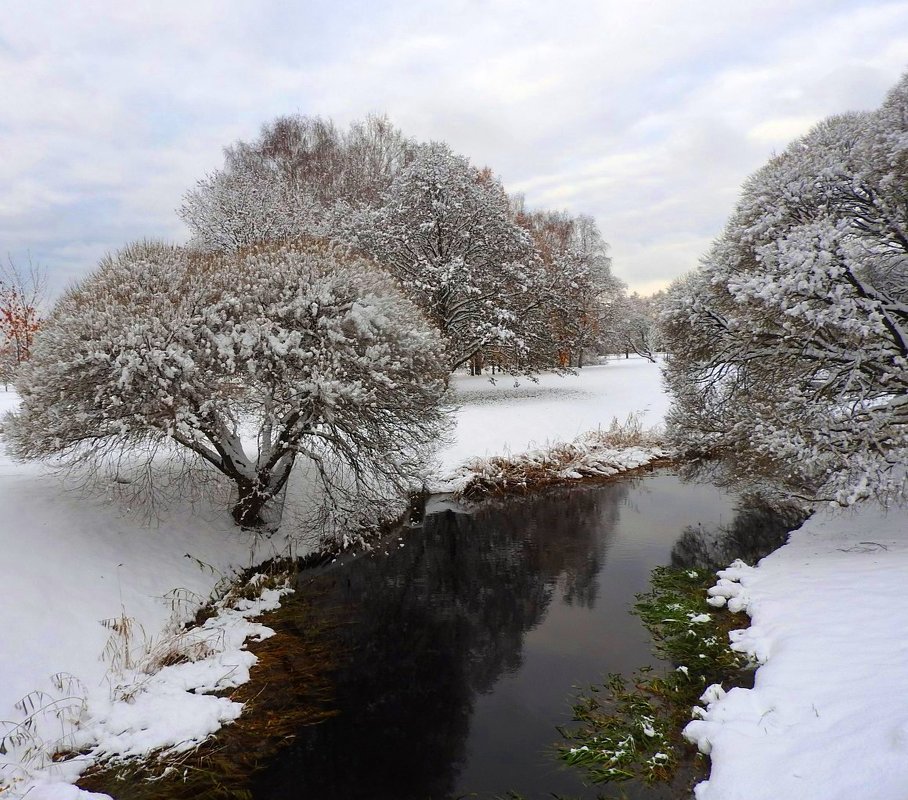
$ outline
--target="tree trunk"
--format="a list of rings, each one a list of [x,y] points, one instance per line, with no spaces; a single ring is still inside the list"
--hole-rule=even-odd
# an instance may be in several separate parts
[[[244,479],[237,479],[238,499],[232,510],[232,515],[235,522],[242,527],[253,529],[261,527],[264,523],[261,517],[261,512],[267,503],[271,499],[271,495],[263,491],[261,485],[258,481],[252,481]]]
[[[471,367],[471,375],[481,375],[483,370],[484,362],[483,356],[481,352],[477,352],[471,359],[470,363]]]

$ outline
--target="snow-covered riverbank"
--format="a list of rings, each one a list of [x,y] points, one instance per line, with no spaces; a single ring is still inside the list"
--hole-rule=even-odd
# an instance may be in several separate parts
[[[66,492],[37,465],[13,463],[0,450],[0,544],[4,557],[0,565],[0,593],[6,612],[0,616],[0,722],[0,736],[23,734],[0,755],[0,783],[17,781],[17,794],[25,790],[32,772],[42,781],[71,776],[73,772],[45,762],[40,755],[42,745],[69,735],[73,716],[91,716],[97,722],[110,713],[111,684],[123,679],[122,648],[132,648],[133,658],[153,645],[236,571],[275,556],[306,552],[307,542],[293,541],[289,529],[269,538],[253,538],[237,529],[219,504],[203,502],[157,509],[154,521],[107,498]],[[611,422],[637,412],[646,426],[660,424],[667,404],[657,366],[633,358],[586,369],[576,376],[543,376],[536,382],[500,378],[494,385],[482,377],[456,377],[456,429],[449,445],[441,451],[434,483],[445,483],[469,457],[506,455],[572,439],[586,431],[607,428]],[[182,721],[171,715],[173,742],[202,737],[235,710],[219,706],[194,725],[188,703]],[[29,798],[59,797],[73,791],[45,783],[31,791]],[[0,415],[16,405],[15,394],[0,392]],[[237,668],[249,668],[234,639],[228,636]],[[167,689],[187,694],[193,684],[182,676]],[[27,718],[34,722],[33,732],[20,727]],[[169,709],[180,708],[179,700],[171,697]],[[224,666],[223,652],[214,661]],[[156,745],[167,744],[158,734]]]
[[[903,800],[908,794],[908,618],[902,608],[908,564],[908,514],[905,509],[883,509],[869,504],[852,511],[818,512],[790,537],[790,543],[763,559],[757,568],[740,566],[725,570],[713,594],[734,610],[745,609],[752,619],[751,627],[734,634],[734,647],[760,661],[754,688],[717,692],[700,720],[690,723],[687,732],[712,759],[711,779],[697,788],[697,800],[854,800]]]

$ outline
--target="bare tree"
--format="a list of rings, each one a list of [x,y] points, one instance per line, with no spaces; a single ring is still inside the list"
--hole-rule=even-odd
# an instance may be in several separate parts
[[[388,501],[417,481],[445,419],[438,405],[447,385],[440,340],[409,301],[402,297],[389,278],[363,259],[347,256],[321,241],[258,247],[238,254],[200,255],[167,244],[137,243],[104,260],[96,271],[61,299],[50,318],[33,356],[20,375],[22,408],[4,428],[13,453],[22,459],[55,457],[101,468],[153,453],[169,442],[228,477],[236,488],[233,519],[246,528],[262,525],[262,510],[284,487],[298,456],[308,460],[319,477],[325,498],[338,509],[351,512]]]
[[[46,300],[46,275],[43,269],[36,265],[29,259],[26,268],[20,268],[10,257],[6,264],[0,264],[0,381],[6,391],[16,371],[30,357],[41,322],[42,307]]]

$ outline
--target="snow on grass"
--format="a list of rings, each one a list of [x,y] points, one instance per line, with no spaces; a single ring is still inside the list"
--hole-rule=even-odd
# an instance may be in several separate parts
[[[609,477],[642,466],[667,455],[659,436],[641,430],[635,418],[631,417],[623,425],[615,420],[608,430],[587,432],[570,443],[561,443],[515,455],[486,457],[469,460],[445,480],[437,482],[432,488],[436,491],[451,491],[458,494],[473,497],[524,489],[553,483],[590,477]]]
[[[513,455],[548,449],[557,444],[570,443],[588,432],[607,430],[616,417],[620,422],[636,414],[643,429],[661,426],[668,407],[668,399],[663,390],[659,368],[643,358],[610,360],[607,364],[582,368],[576,375],[541,375],[536,383],[522,378],[516,387],[513,378],[498,375],[494,384],[485,376],[456,376],[454,380],[455,400],[459,405],[452,442],[440,451],[437,475],[439,480],[456,478],[465,462],[472,459]]]
[[[0,596],[4,611],[0,616],[0,739],[8,737],[0,751],[0,788],[14,780],[25,790],[22,780],[43,768],[54,749],[71,747],[73,723],[109,703],[132,660],[159,642],[163,633],[211,595],[215,585],[230,578],[236,570],[283,553],[288,544],[285,537],[255,538],[237,529],[225,509],[202,505],[161,509],[159,519],[151,524],[144,513],[134,513],[102,498],[63,490],[39,465],[14,463],[6,457],[0,444]],[[14,393],[0,392],[0,413],[14,408],[18,401]]]
[[[53,798],[70,793],[66,785],[97,759],[124,759],[154,752],[169,754],[193,749],[223,725],[233,721],[242,713],[242,704],[210,694],[238,686],[249,679],[249,671],[258,659],[244,647],[246,642],[271,637],[274,631],[249,619],[280,606],[280,598],[289,588],[265,588],[256,600],[226,598],[215,605],[217,613],[198,628],[186,632],[183,637],[166,637],[167,651],[151,648],[133,668],[119,670],[110,694],[82,704],[74,718],[61,721],[58,715],[43,713],[36,715],[31,737],[10,737],[7,757],[29,763],[24,748],[32,747],[35,739],[49,730],[58,749],[80,754],[63,762],[31,762],[28,779],[12,787],[13,794]],[[61,722],[70,723],[60,738]],[[162,656],[173,663],[161,664]]]
[[[53,781],[71,779],[78,764],[41,772],[54,748],[85,747],[96,753],[122,754],[197,742],[240,712],[233,703],[204,693],[246,678],[252,656],[241,647],[247,635],[265,635],[260,626],[233,617],[224,609],[213,636],[195,644],[182,642],[198,661],[171,665],[149,676],[142,668],[155,653],[172,645],[180,621],[240,569],[286,553],[290,535],[283,531],[271,538],[255,538],[236,529],[226,510],[216,503],[162,507],[154,524],[145,515],[103,498],[66,491],[37,464],[18,464],[6,457],[0,443],[0,597],[5,612],[0,615],[0,734],[23,734],[0,755],[0,794],[7,799],[29,790],[28,778],[34,778],[28,798],[76,798],[75,788]],[[457,427],[452,441],[441,453],[439,472],[450,476],[469,458],[520,452],[608,427],[613,418],[637,412],[646,426],[660,424],[667,404],[656,365],[633,358],[586,369],[576,376],[542,376],[538,383],[501,378],[494,385],[486,378],[456,377]],[[19,403],[14,393],[0,392],[0,417]],[[2,792],[14,779],[18,789]]]
[[[884,509],[868,503],[853,511],[819,512],[791,535],[790,542],[752,568],[739,563],[724,571],[712,593],[714,604],[748,611],[751,627],[732,634],[733,647],[760,662],[753,689],[708,690],[699,719],[689,723],[685,734],[712,758],[710,779],[696,787],[697,800],[850,800],[857,798],[904,800],[908,791],[908,617],[903,608],[908,559],[908,508]]]

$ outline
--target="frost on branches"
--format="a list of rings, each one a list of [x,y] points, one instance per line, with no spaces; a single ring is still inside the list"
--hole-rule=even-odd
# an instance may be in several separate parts
[[[663,350],[662,332],[659,323],[659,310],[664,300],[664,292],[659,292],[647,297],[642,297],[635,292],[629,295],[621,293],[608,308],[605,339],[608,347],[618,353],[624,352],[626,358],[632,352],[656,364],[656,354]]]
[[[573,216],[565,212],[540,211],[526,212],[521,210],[517,215],[517,222],[529,231],[542,264],[541,280],[534,289],[543,302],[533,312],[538,320],[534,330],[533,347],[538,350],[548,347],[550,363],[563,367],[583,367],[585,355],[599,348],[604,330],[604,321],[609,305],[623,294],[623,284],[611,274],[611,261],[607,253],[607,247],[594,220],[586,215]]]
[[[809,499],[824,498],[847,504],[868,496],[903,492],[908,445],[908,79],[906,75],[877,112],[829,118],[766,165],[746,183],[741,200],[724,233],[705,258],[699,271],[672,288],[664,319],[673,351],[665,375],[677,402],[668,420],[676,442],[687,452],[722,456],[740,479],[767,479]]]
[[[412,161],[396,177],[377,208],[349,209],[341,235],[387,269],[439,330],[447,343],[449,368],[454,369],[478,358],[484,352],[495,352],[503,369],[518,372],[537,369],[531,344],[533,312],[545,299],[537,289],[546,280],[528,234],[514,219],[507,194],[488,170],[478,170],[442,143],[420,145]]]
[[[70,461],[108,469],[171,442],[230,478],[237,491],[232,513],[238,525],[260,526],[263,508],[284,488],[297,456],[313,464],[333,511],[353,513],[411,487],[444,421],[438,403],[447,386],[440,339],[385,275],[363,259],[343,255],[322,242],[256,248],[240,254],[199,255],[171,245],[138,243],[104,260],[96,271],[59,301],[19,379],[22,409],[4,429],[14,452],[20,458],[62,457]]]
[[[373,116],[342,131],[326,119],[290,115],[264,125],[258,139],[238,142],[226,149],[224,166],[203,179],[185,197],[180,214],[193,233],[193,247],[205,252],[235,252],[260,243],[290,241],[305,237],[326,237],[356,247],[385,268],[445,338],[451,370],[469,364],[474,374],[486,367],[523,375],[552,367],[582,366],[584,355],[598,346],[602,324],[602,293],[617,293],[620,287],[611,274],[605,244],[592,219],[554,212],[524,212],[519,198],[510,198],[489,169],[477,169],[442,143],[421,144],[407,138],[384,117]]]
[[[27,270],[21,270],[11,260],[7,266],[0,265],[0,384],[5,390],[14,377],[16,369],[30,358],[35,339],[41,324],[40,308],[44,296],[45,278],[42,270],[30,263]]]
[[[295,115],[278,118],[263,127],[259,138],[251,142],[241,141],[226,149],[224,166],[200,181],[185,197],[179,213],[193,233],[193,246],[206,251],[235,251],[256,244],[327,235],[335,203],[374,204],[408,158],[413,146],[385,117],[373,116],[351,124],[348,130],[340,133],[330,120]]]

